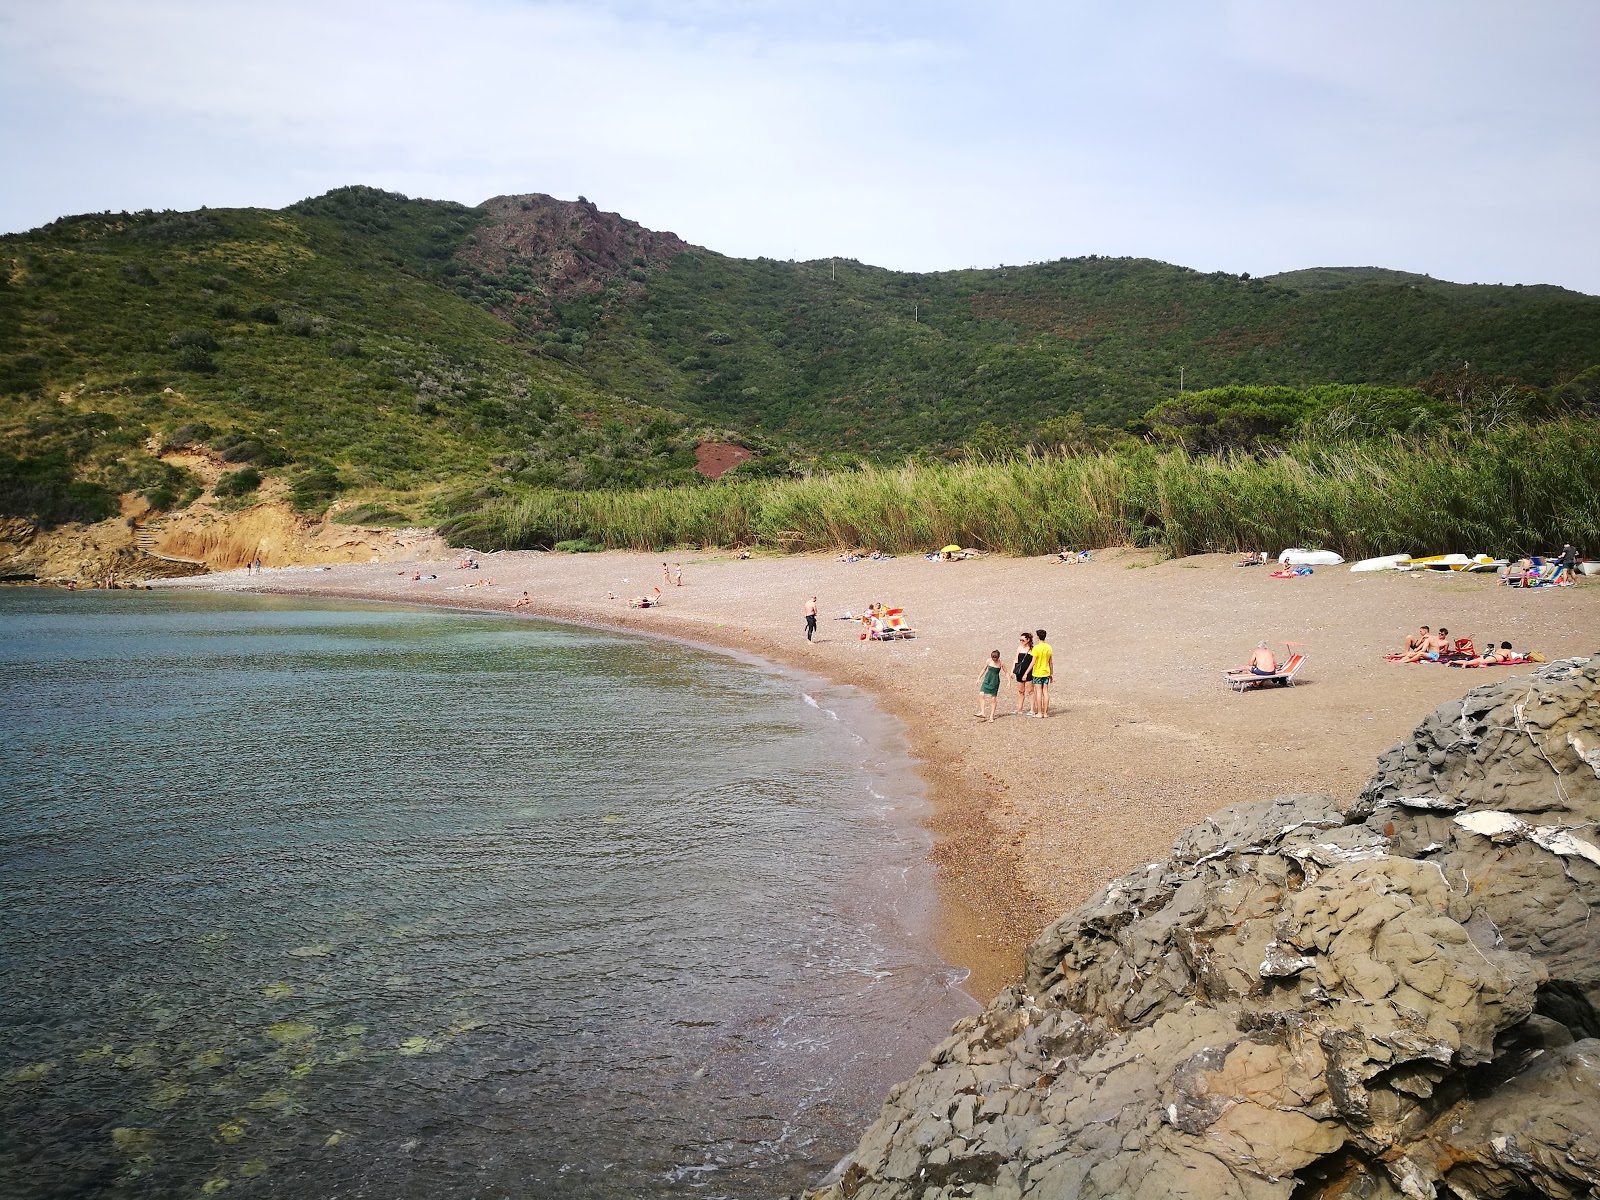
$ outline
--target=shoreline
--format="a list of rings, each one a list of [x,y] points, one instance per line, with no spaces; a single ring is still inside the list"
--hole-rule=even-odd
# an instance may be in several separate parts
[[[680,553],[687,585],[669,590],[663,607],[637,611],[604,596],[649,592],[659,575],[659,557],[615,551],[581,556],[524,551],[480,556],[481,570],[463,573],[448,563],[372,563],[331,568],[278,568],[253,577],[236,571],[153,583],[162,588],[373,601],[528,617],[661,637],[714,652],[731,651],[858,689],[903,728],[906,747],[926,785],[936,896],[932,945],[945,960],[970,972],[965,988],[981,1002],[1020,977],[1023,951],[1044,925],[1138,862],[1162,856],[1182,828],[1229,804],[1303,790],[1351,795],[1371,771],[1372,759],[1438,703],[1506,673],[1383,663],[1381,653],[1427,617],[1483,638],[1495,634],[1552,657],[1591,652],[1600,642],[1600,613],[1583,586],[1552,594],[1517,594],[1479,576],[1354,576],[1339,568],[1291,582],[1232,568],[1228,555],[1158,562],[1148,552],[1112,551],[1081,567],[999,557],[946,565],[913,558],[850,566],[816,554],[736,560],[718,552]],[[1058,663],[1050,721],[973,721],[976,676],[990,647],[1007,656],[1023,626],[1051,627]],[[1313,642],[1301,686],[1234,696],[1214,672],[1246,654],[1258,635]],[[876,600],[904,603],[920,634],[909,642],[865,643],[831,614]],[[816,593],[823,615],[816,644],[800,636],[802,603]],[[494,588],[445,591],[455,580],[494,577]],[[439,578],[417,584],[408,578],[420,566]],[[509,609],[523,589],[531,594],[527,608]],[[1016,694],[1002,688],[1002,712]]]

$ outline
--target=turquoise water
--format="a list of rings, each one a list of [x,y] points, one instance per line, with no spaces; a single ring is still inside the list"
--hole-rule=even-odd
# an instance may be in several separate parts
[[[917,787],[881,718],[844,690],[692,648],[529,622],[369,605],[319,605],[276,598],[0,590],[0,1192],[9,1197],[123,1196],[470,1197],[771,1196],[806,1185],[850,1148],[889,1083],[907,1074],[970,1003],[924,940],[928,882]]]

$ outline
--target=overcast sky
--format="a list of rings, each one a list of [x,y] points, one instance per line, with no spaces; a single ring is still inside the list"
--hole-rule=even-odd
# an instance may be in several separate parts
[[[524,0],[0,0],[0,231],[23,230],[64,214],[98,210],[283,204],[351,182],[474,204],[495,194],[535,191],[577,197],[729,255],[811,258],[839,255],[902,269],[930,270],[1100,253],[1150,256],[1199,268],[1263,274],[1310,265],[1384,265],[1462,281],[1552,282],[1600,294],[1600,3],[1595,0],[1339,0],[1202,0],[972,4],[814,0],[592,0],[571,4]]]

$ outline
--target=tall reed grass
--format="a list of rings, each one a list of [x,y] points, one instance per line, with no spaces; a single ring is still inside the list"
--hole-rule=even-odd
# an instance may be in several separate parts
[[[537,492],[498,502],[446,526],[453,541],[485,549],[546,547],[579,537],[612,548],[652,550],[673,546],[765,546],[789,552],[859,547],[904,553],[957,544],[1022,555],[1046,553],[1062,546],[1161,545],[1176,554],[1301,546],[1336,550],[1348,558],[1403,552],[1534,552],[1570,541],[1600,555],[1600,429],[1592,422],[1569,420],[1505,430],[1474,439],[1452,436],[1339,444],[1298,443],[1266,456],[1199,457],[1150,447],[1098,455],[1030,458],[1006,462],[876,468],[799,480],[758,481],[624,492]]]

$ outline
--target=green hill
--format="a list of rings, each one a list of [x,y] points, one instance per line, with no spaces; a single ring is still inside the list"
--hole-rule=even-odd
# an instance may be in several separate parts
[[[0,511],[51,521],[109,511],[115,493],[141,489],[163,506],[182,502],[196,482],[154,456],[164,445],[206,445],[232,462],[287,475],[300,505],[314,510],[342,488],[374,489],[415,517],[472,508],[482,497],[536,487],[578,489],[692,481],[698,431],[731,428],[767,452],[765,470],[795,458],[901,455],[1031,438],[1042,424],[1076,413],[1089,424],[1121,428],[1160,408],[1162,422],[1242,423],[1170,403],[1179,390],[1365,384],[1441,390],[1468,362],[1479,375],[1544,389],[1600,362],[1600,299],[1552,287],[1459,285],[1380,268],[1320,268],[1255,279],[1137,259],[1092,257],[986,270],[910,274],[844,261],[730,259],[577,201],[508,195],[473,208],[354,187],[281,209],[85,215],[0,241]],[[1250,428],[1270,432],[1292,416],[1273,398],[1251,397]]]
[[[194,483],[153,456],[163,445],[204,444],[234,463],[288,473],[304,507],[315,508],[343,488],[373,488],[421,496],[500,483],[567,487],[622,486],[686,480],[693,472],[695,439],[684,416],[625,401],[548,356],[502,320],[438,284],[437,271],[482,216],[477,210],[352,188],[361,223],[339,219],[314,202],[286,209],[87,215],[0,240],[0,419],[0,507],[49,521],[105,515],[118,492],[147,488],[167,507]]]
[[[1600,299],[1552,289],[1483,288],[1374,281],[1315,291],[1139,260],[1091,258],[995,270],[908,276],[852,263],[750,262],[695,251],[678,256],[640,299],[627,301],[603,326],[584,359],[607,379],[625,379],[636,395],[773,434],[893,452],[962,442],[981,421],[1026,426],[1075,410],[1090,422],[1121,426],[1179,390],[1244,384],[1304,386],[1327,382],[1418,385],[1471,361],[1475,370],[1543,387],[1600,361]]]

